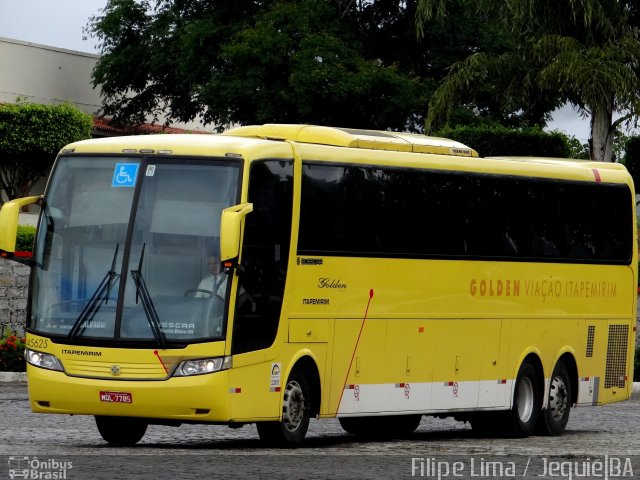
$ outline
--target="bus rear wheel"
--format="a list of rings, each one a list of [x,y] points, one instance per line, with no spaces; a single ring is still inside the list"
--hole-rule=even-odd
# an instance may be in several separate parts
[[[283,394],[282,413],[282,422],[260,422],[256,424],[258,433],[261,440],[271,445],[283,447],[296,447],[301,444],[307,432],[310,420],[311,408],[311,391],[308,381],[302,373],[294,371],[288,380]]]
[[[146,432],[148,424],[141,419],[125,417],[96,416],[95,419],[97,428],[100,434],[105,441],[114,446],[126,447],[127,446],[133,446],[141,440]]]
[[[505,425],[512,436],[519,437],[528,437],[534,432],[541,407],[541,402],[539,384],[539,379],[535,369],[530,363],[526,362],[521,365],[517,377],[515,387],[513,404],[512,409],[506,412],[506,420]]]
[[[568,422],[571,404],[571,385],[568,371],[564,363],[561,360],[554,368],[550,382],[548,402],[547,408],[542,411],[538,421],[537,430],[540,434],[552,436],[557,436],[563,433]]]

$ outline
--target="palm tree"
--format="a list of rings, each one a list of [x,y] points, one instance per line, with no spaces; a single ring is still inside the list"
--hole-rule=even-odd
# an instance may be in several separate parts
[[[638,116],[640,112],[640,33],[640,10],[634,0],[506,0],[499,2],[488,0],[468,0],[468,15],[496,16],[512,34],[513,42],[510,48],[500,55],[489,55],[482,52],[472,53],[467,59],[452,66],[450,73],[431,99],[426,122],[427,129],[447,121],[451,109],[463,102],[472,100],[473,94],[478,86],[496,85],[495,94],[504,98],[527,97],[533,98],[536,93],[556,94],[559,103],[570,103],[576,106],[583,115],[590,117],[590,151],[592,160],[612,161],[614,132],[622,123]],[[421,26],[432,19],[447,20],[447,6],[452,0],[419,0],[416,18],[419,34]],[[614,122],[613,112],[622,112],[622,116]]]

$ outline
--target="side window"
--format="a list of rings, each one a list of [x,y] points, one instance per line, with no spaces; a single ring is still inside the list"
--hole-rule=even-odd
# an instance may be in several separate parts
[[[239,286],[237,295],[232,344],[232,353],[235,354],[267,348],[272,344],[277,333],[286,278],[290,244],[293,194],[293,161],[268,160],[253,163],[250,170],[248,200],[254,204],[254,210],[246,217],[242,257],[242,269],[239,273]]]
[[[300,230],[297,253],[305,255],[356,255],[376,257],[499,259],[526,261],[549,261],[583,263],[600,262],[629,264],[631,257],[631,201],[629,189],[624,185],[602,184],[498,175],[352,165],[336,165],[308,162],[303,167]]]

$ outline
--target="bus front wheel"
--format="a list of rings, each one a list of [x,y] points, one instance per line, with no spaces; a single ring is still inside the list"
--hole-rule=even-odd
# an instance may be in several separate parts
[[[141,440],[146,432],[148,424],[141,420],[136,418],[122,417],[96,416],[95,419],[97,428],[100,434],[105,441],[114,446],[122,446],[120,447],[132,446]]]
[[[259,436],[261,440],[271,445],[283,447],[296,447],[301,444],[307,432],[310,420],[311,410],[311,391],[307,378],[301,373],[294,371],[289,378],[284,391],[282,405],[282,422],[260,422],[256,423]]]
[[[568,422],[571,404],[571,385],[568,371],[564,363],[561,360],[555,367],[553,371],[550,383],[549,390],[548,404],[546,409],[542,410],[537,427],[538,432],[544,435],[557,436],[563,433]]]
[[[539,384],[539,379],[535,369],[530,363],[526,362],[521,366],[517,376],[514,393],[514,399],[512,409],[507,412],[507,426],[514,437],[528,437],[534,432],[541,407],[541,402]]]

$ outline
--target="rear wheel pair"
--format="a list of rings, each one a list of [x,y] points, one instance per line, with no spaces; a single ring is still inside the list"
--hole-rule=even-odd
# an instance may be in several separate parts
[[[525,361],[518,372],[514,393],[514,400],[511,410],[504,412],[479,412],[472,417],[471,422],[473,430],[482,435],[505,435],[517,437],[527,437],[535,432],[544,435],[560,435],[564,430],[568,421],[571,404],[571,386],[568,371],[563,362],[558,362],[555,367],[551,378],[547,408],[542,410],[541,379],[531,363]]]

